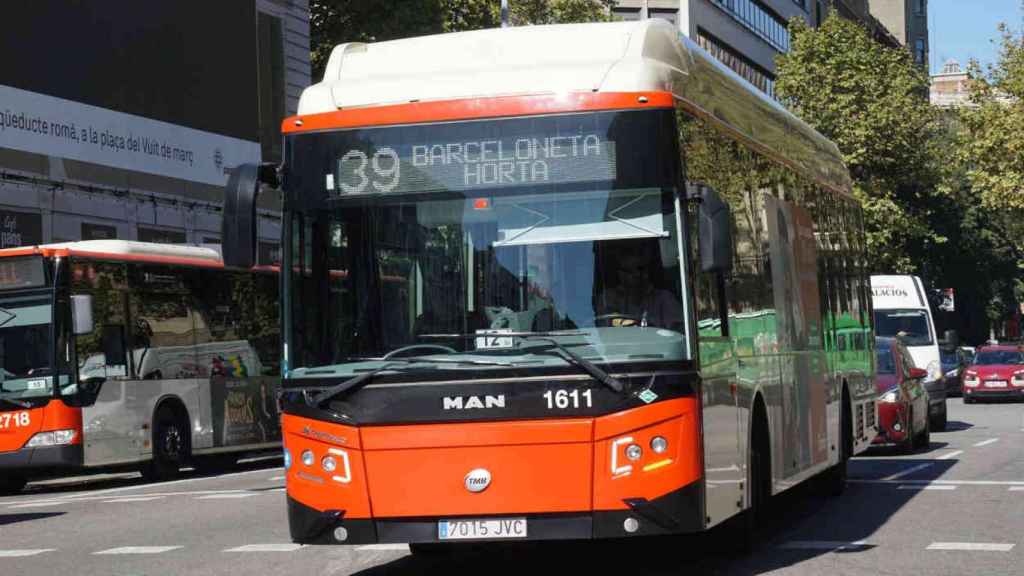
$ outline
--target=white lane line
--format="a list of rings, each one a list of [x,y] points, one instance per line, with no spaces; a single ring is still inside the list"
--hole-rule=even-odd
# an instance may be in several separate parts
[[[1008,552],[1012,550],[1015,545],[1011,543],[983,543],[961,542],[936,542],[929,545],[926,549],[929,550],[969,551],[989,551]]]
[[[33,556],[47,552],[55,551],[55,549],[16,549],[12,550],[0,550],[0,558],[9,558]]]
[[[70,503],[66,501],[35,501],[37,502],[32,502],[13,505],[8,506],[7,508],[12,509],[30,508],[37,507],[43,507],[61,505]]]
[[[369,545],[360,546],[355,549],[358,551],[408,551],[409,549],[408,544],[375,544]]]
[[[248,493],[259,494],[245,489],[225,489],[223,490],[202,490],[167,492],[154,492],[141,494],[137,497],[155,497],[201,495],[214,494]],[[105,495],[101,496],[80,496],[58,500],[51,499],[35,501],[27,504],[34,504],[38,502],[61,504],[80,502],[86,502],[100,500],[109,500],[113,498],[121,498],[123,497]],[[127,495],[122,498],[133,497],[135,496]]]
[[[126,546],[93,552],[93,555],[122,555],[145,554],[158,554],[182,548],[184,546]]]
[[[302,544],[286,543],[273,543],[269,544],[254,544],[241,546],[224,550],[223,552],[290,552],[298,550],[304,547]]]
[[[254,493],[226,493],[224,494],[214,494],[196,497],[195,500],[231,499],[238,499],[251,497],[257,495]]]
[[[902,484],[897,486],[897,490],[913,490],[917,491],[924,490],[934,490],[951,491],[956,489],[957,485],[937,485],[935,484],[925,485]]]
[[[1009,491],[1024,491],[1024,486],[1011,486],[1009,489]]]
[[[83,490],[75,493],[59,496],[59,498],[66,499],[73,499],[84,496],[91,497],[101,494],[107,494],[133,490],[142,490],[173,485],[230,478],[238,476],[249,475],[259,473],[265,474],[268,472],[283,471],[283,467],[277,468],[265,468],[218,475],[219,476],[207,476],[162,482],[158,484],[147,483],[143,483],[133,486],[127,486],[98,490]]]
[[[889,481],[896,480],[903,477],[918,471],[932,466],[932,463],[923,463],[909,468],[898,473],[893,474],[889,476],[882,478],[882,480]]]
[[[268,479],[268,481],[272,481],[270,482],[284,480],[285,478],[285,476],[275,476]]]
[[[965,451],[962,450],[955,450],[950,452],[936,458],[938,460],[948,460],[956,457],[960,455]]]
[[[790,541],[777,546],[782,549],[815,550],[849,550],[871,546],[873,545],[865,541]]]
[[[980,480],[976,481],[966,480],[893,480],[849,479],[848,483],[867,484],[900,484],[933,485],[976,486],[1024,486],[1024,481],[988,481]]]
[[[145,497],[128,497],[105,500],[101,501],[104,503],[124,503],[143,502],[163,499],[163,496],[147,496]]]
[[[992,438],[973,444],[973,447],[981,447],[989,445],[997,442],[1001,439],[997,438]]]

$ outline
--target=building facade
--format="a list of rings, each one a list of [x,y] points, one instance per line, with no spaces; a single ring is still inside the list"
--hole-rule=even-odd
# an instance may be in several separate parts
[[[930,101],[933,105],[943,108],[955,108],[970,105],[969,74],[962,69],[958,61],[951,59],[945,63],[941,72],[931,76],[930,95]]]
[[[310,82],[308,1],[304,0],[184,0],[156,3],[121,0],[87,3],[64,0],[38,0],[7,7],[8,29],[0,38],[5,54],[20,54],[0,68],[0,247],[89,239],[118,239],[197,244],[220,242],[222,192],[230,169],[241,163],[280,160],[281,153],[280,120],[295,112],[301,89]],[[261,205],[260,238],[261,261],[273,261],[279,251],[279,200],[269,195]],[[40,38],[46,38],[46,50],[38,50]]]
[[[901,45],[907,47],[913,55],[915,60],[920,66],[927,67],[929,63],[930,50],[928,20],[928,7],[927,0],[869,0],[871,14],[881,22],[895,37]]]
[[[681,31],[756,87],[773,97],[775,97],[776,57],[790,50],[789,20],[799,17],[812,27],[820,26],[831,10],[835,10],[842,16],[860,22],[881,42],[890,46],[899,46],[898,40],[871,14],[867,0],[619,0],[612,13],[623,19],[639,19],[646,4],[648,17],[664,18],[676,24]]]

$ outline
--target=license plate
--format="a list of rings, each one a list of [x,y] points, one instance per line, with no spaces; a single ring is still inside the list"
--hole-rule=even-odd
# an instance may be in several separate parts
[[[498,519],[452,520],[442,520],[438,522],[438,540],[523,538],[527,537],[527,522],[525,518],[502,518]]]
[[[993,388],[1004,388],[1008,387],[1007,381],[986,381],[986,387]]]

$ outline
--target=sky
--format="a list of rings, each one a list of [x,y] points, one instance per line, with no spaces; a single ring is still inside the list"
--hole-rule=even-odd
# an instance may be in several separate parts
[[[1021,7],[1022,0],[928,0],[931,68],[933,73],[939,72],[947,59],[954,58],[965,67],[970,57],[979,60],[983,65],[996,62],[999,47],[991,41],[998,37],[997,24],[1006,21],[1015,31],[1020,31],[1024,13]]]

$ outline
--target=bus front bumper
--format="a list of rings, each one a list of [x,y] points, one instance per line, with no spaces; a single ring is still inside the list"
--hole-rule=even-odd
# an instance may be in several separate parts
[[[521,538],[446,540],[439,539],[439,524],[450,518],[370,518],[346,519],[344,510],[319,511],[289,497],[287,501],[289,522],[292,540],[304,544],[348,544],[466,542],[504,542],[550,540],[577,540],[677,534],[697,532],[703,529],[702,512],[701,483],[695,483],[650,501],[641,498],[629,501],[630,509],[556,514],[513,514],[503,516],[507,518],[525,518],[527,534]],[[458,516],[450,519],[466,520],[483,519],[475,517]]]
[[[80,467],[83,462],[83,448],[81,444],[73,444],[71,445],[42,447],[34,448],[24,448],[17,450],[5,452],[0,452],[0,471],[9,472],[16,470],[34,473],[43,471],[58,470]]]

